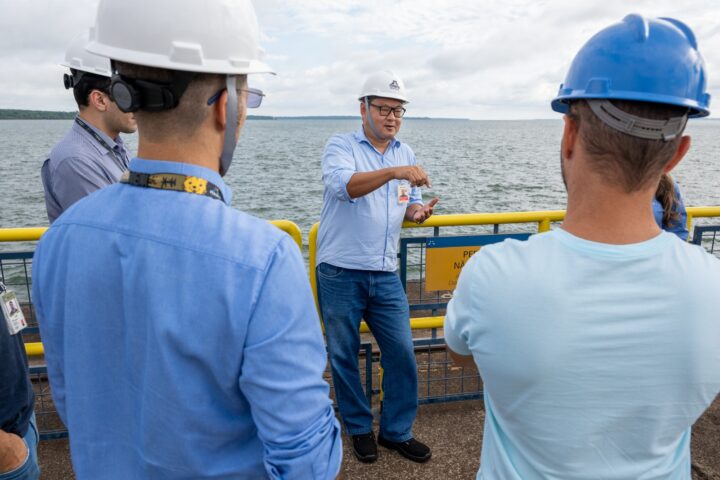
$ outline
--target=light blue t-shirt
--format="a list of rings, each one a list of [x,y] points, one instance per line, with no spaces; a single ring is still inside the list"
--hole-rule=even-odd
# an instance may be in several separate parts
[[[351,177],[358,172],[373,171],[389,167],[416,165],[415,155],[408,145],[393,139],[383,154],[372,146],[361,127],[357,132],[332,136],[326,146],[322,161],[323,181],[325,186],[318,238],[317,264],[325,262],[342,268],[377,271],[395,271],[397,267],[397,248],[402,224],[408,204],[423,203],[419,187],[410,187],[407,181],[392,180],[369,194],[352,200],[348,194],[346,187]],[[407,202],[402,204],[398,198],[398,185],[404,182],[409,190]]]
[[[717,396],[720,386],[720,262],[698,246],[688,245],[666,231],[646,242],[628,245],[609,245],[584,240],[559,229],[521,242],[512,240],[482,248],[465,266],[447,313],[444,331],[449,348],[461,354],[472,354],[483,379],[486,414],[479,480],[586,479],[690,479],[690,427]]]

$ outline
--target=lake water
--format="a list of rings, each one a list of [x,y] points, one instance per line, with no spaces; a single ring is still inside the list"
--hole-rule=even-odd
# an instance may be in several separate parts
[[[513,121],[482,121],[406,119],[398,138],[410,145],[432,181],[433,191],[424,190],[424,197],[440,196],[436,214],[564,209],[566,198],[559,167],[559,146],[562,129],[561,120]],[[234,161],[226,180],[233,191],[233,206],[265,219],[289,219],[298,224],[306,237],[311,225],[318,220],[322,201],[320,158],[326,141],[333,133],[353,131],[361,125],[359,120],[249,120],[243,131]],[[47,226],[40,172],[41,166],[49,151],[71,126],[71,120],[0,120],[0,228],[39,226]],[[688,133],[694,138],[691,151],[675,172],[688,206],[720,205],[720,120],[689,121]],[[132,153],[136,152],[137,135],[125,136]]]

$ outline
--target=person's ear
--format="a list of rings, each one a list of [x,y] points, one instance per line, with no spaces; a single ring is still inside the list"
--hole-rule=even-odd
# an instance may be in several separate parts
[[[110,99],[108,95],[104,93],[99,90],[92,90],[88,96],[90,104],[97,110],[101,112],[107,111],[109,105]]]
[[[577,122],[566,114],[563,118],[564,122],[564,127],[561,145],[561,153],[563,159],[571,159],[576,146],[579,136],[579,131]]]
[[[663,173],[668,173],[676,167],[684,157],[690,149],[691,143],[691,137],[686,135],[681,137],[681,140],[675,153],[668,163],[664,166]]]
[[[220,94],[220,96],[217,101],[212,105],[213,111],[214,122],[216,127],[219,131],[224,131],[226,122],[226,113],[228,97],[228,93],[226,89]]]

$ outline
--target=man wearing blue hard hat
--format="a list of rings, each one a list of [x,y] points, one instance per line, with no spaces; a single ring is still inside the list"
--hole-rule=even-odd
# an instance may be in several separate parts
[[[690,137],[682,135],[688,118],[709,115],[705,68],[692,31],[678,20],[631,15],[598,33],[580,49],[551,108],[565,114],[560,163],[568,195],[567,215],[561,227],[523,242],[511,240],[481,249],[464,268],[447,314],[444,336],[458,363],[475,361],[484,380],[486,416],[479,479],[690,479],[690,427],[720,392],[720,295],[720,260],[658,228],[651,204],[661,176],[677,165],[690,148]]]

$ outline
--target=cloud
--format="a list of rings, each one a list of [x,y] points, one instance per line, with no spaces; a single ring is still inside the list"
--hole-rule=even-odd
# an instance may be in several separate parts
[[[707,64],[710,94],[720,99],[720,2],[713,0],[635,0],[629,8],[625,0],[586,0],[581,2],[521,0],[485,0],[476,3],[463,0],[312,0],[255,0],[267,60],[280,75],[252,77],[251,83],[268,91],[268,97],[257,113],[275,115],[304,115],[357,114],[357,95],[366,74],[378,69],[394,69],[403,77],[411,95],[410,114],[426,116],[455,116],[475,118],[555,118],[548,106],[577,50],[591,35],[633,11],[650,16],[669,16],[682,19],[694,29]],[[77,0],[71,4],[51,0],[39,5],[25,0],[0,0],[0,45],[0,107],[71,109],[74,103],[61,84],[62,68],[52,68],[63,60],[65,47],[74,36],[93,22],[96,0]]]
[[[461,1],[367,2],[305,2],[286,0],[274,2],[286,14],[278,21],[277,13],[260,18],[274,36],[293,36],[312,31],[311,36],[332,40],[332,46],[323,52],[322,65],[343,65],[339,71],[335,68],[328,69],[325,81],[342,83],[342,87],[328,89],[333,95],[350,90],[343,86],[348,82],[360,86],[363,74],[380,67],[393,68],[403,75],[413,100],[411,108],[422,115],[456,115],[477,118],[502,118],[521,112],[529,117],[554,117],[548,105],[558,88],[573,57],[583,43],[597,31],[630,13],[626,2],[615,0],[575,2],[496,1],[472,2]],[[709,2],[691,3],[661,0],[633,2],[632,9],[648,16],[673,16],[681,18],[694,28],[705,56],[711,83],[720,65],[720,33],[711,18],[720,18],[720,4]],[[301,78],[311,67],[295,63],[285,72],[282,64],[276,67],[283,77]],[[720,81],[709,84],[710,93],[716,93]],[[293,88],[293,82],[283,82],[277,89]],[[318,113],[308,106],[308,112]]]

